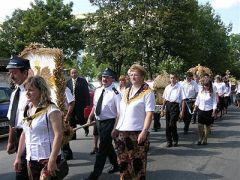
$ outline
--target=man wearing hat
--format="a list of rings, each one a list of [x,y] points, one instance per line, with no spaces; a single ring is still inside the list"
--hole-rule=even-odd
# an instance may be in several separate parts
[[[6,68],[8,69],[11,80],[13,81],[16,86],[16,88],[13,92],[10,99],[10,104],[7,116],[9,120],[9,134],[7,148],[7,154],[11,154],[17,151],[20,136],[22,132],[21,121],[23,119],[23,115],[25,107],[27,103],[26,91],[25,90],[23,83],[27,78],[28,76],[28,69],[30,69],[30,65],[29,60],[16,56],[14,56],[10,59],[9,63]],[[28,179],[27,166],[27,162],[25,157],[25,153],[24,152],[22,158],[21,156],[22,162],[22,167],[21,171],[17,172],[16,173],[16,179],[19,180],[24,180]]]
[[[94,169],[87,179],[88,180],[97,180],[101,174],[105,164],[107,156],[112,166],[107,173],[111,173],[118,172],[119,168],[117,161],[117,157],[116,153],[112,144],[112,140],[111,133],[114,127],[115,121],[119,112],[119,108],[121,97],[120,93],[116,89],[113,82],[115,77],[115,72],[107,67],[102,74],[102,87],[96,90],[94,96],[93,107],[88,119],[88,123],[92,122],[95,116],[96,120],[96,124],[99,132],[100,142],[98,151],[96,155],[96,160],[94,165]]]

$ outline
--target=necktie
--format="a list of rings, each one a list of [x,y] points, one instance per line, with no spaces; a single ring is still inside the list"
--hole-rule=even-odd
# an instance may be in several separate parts
[[[18,86],[18,88],[14,96],[14,97],[11,110],[10,121],[11,126],[13,127],[15,126],[16,114],[17,113],[18,105],[20,94],[20,89]]]
[[[73,97],[75,100],[75,95],[76,83],[76,79],[73,79],[72,84],[73,82]]]
[[[98,117],[101,113],[102,104],[104,92],[105,92],[105,89],[103,89],[99,99],[97,103],[96,110],[95,112]]]

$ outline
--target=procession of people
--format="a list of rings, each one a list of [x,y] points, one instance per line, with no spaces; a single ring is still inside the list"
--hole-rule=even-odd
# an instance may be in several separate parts
[[[95,123],[94,130],[96,137],[92,154],[96,154],[93,171],[84,179],[91,180],[97,180],[101,176],[107,157],[112,165],[108,171],[109,174],[120,172],[120,179],[146,179],[147,155],[150,145],[150,132],[163,130],[159,119],[165,117],[166,127],[165,131],[167,148],[179,146],[179,139],[177,121],[184,121],[183,133],[187,136],[192,123],[198,123],[197,145],[206,145],[211,142],[208,138],[213,123],[223,116],[231,102],[232,85],[227,78],[223,79],[218,74],[214,80],[211,74],[199,74],[189,71],[185,73],[185,80],[181,81],[176,73],[169,71],[164,87],[156,85],[162,79],[158,75],[152,89],[146,82],[147,71],[139,64],[133,64],[129,69],[126,75],[121,75],[119,87],[116,87],[114,83],[117,79],[117,73],[107,67],[101,74],[99,79],[101,86],[95,90],[91,111],[87,119],[85,114],[85,107],[90,106],[88,83],[85,78],[78,75],[78,71],[74,68],[70,70],[70,79],[66,82],[65,93],[65,112],[61,112],[60,108],[52,101],[49,88],[43,77],[37,75],[29,76],[28,71],[30,67],[29,60],[14,55],[10,60],[7,69],[17,88],[12,94],[8,115],[10,128],[7,150],[8,154],[18,153],[14,162],[16,174],[16,179],[39,179],[42,170],[46,165],[50,176],[55,177],[62,154],[66,160],[74,159],[74,155],[68,143],[61,147],[64,127],[61,122],[68,124],[72,129],[80,125],[84,127],[85,135],[88,137],[90,125]],[[236,103],[239,108],[240,104],[239,96],[240,90],[238,83],[236,89]],[[76,132],[73,131],[72,140],[76,140]],[[97,140],[99,136],[99,146]]]

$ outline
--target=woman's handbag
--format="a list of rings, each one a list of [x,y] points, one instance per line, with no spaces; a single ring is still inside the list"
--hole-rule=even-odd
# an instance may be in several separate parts
[[[57,178],[55,179],[61,180],[68,175],[69,169],[69,167],[66,160],[65,159],[61,159],[60,163],[57,164],[59,171],[56,171],[56,177],[52,177],[48,172],[47,168],[47,164],[45,165],[41,171],[40,176],[40,180],[51,180],[53,178]]]
[[[69,169],[69,167],[66,160],[65,159],[61,159],[60,164],[59,162],[58,167],[59,171],[56,171],[57,178],[60,180],[61,180],[68,175]]]

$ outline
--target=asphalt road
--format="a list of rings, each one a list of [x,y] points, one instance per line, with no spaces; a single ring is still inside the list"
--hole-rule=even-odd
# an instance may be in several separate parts
[[[210,143],[205,146],[197,146],[197,124],[191,124],[190,133],[187,135],[183,135],[183,122],[178,123],[179,141],[179,147],[166,148],[165,135],[165,120],[161,119],[162,129],[158,132],[151,132],[151,141],[150,150],[148,155],[147,176],[148,180],[210,180],[214,179],[235,180],[240,180],[240,174],[240,110],[230,106],[228,114],[225,114],[222,119],[215,122],[212,129],[208,142]],[[70,143],[74,153],[74,160],[69,160],[70,172],[66,179],[71,180],[78,180],[88,176],[91,171],[92,171],[95,158],[95,155],[88,155],[92,148],[92,138],[91,131],[89,136],[85,138],[83,130],[78,130],[77,139]],[[7,180],[14,180],[14,173],[12,165],[15,157],[15,155],[8,155],[5,151],[6,139],[4,140],[0,140],[0,179]],[[110,166],[108,162],[107,162],[103,173],[99,180],[115,180],[119,179],[118,174],[108,175],[107,170]]]

